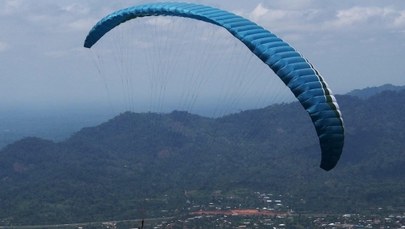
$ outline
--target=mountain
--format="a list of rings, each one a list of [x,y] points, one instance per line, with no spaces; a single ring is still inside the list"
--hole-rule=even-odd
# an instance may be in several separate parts
[[[76,132],[85,126],[90,126],[97,125],[114,116],[115,115],[105,109],[92,107],[88,108],[78,106],[73,108],[54,108],[54,110],[34,109],[25,107],[17,109],[13,108],[5,109],[0,108],[0,149],[16,141],[28,136],[34,136],[52,140],[55,141],[61,141],[69,137],[72,133]]]
[[[212,193],[219,190],[223,193],[234,193],[240,190],[280,193],[289,197],[289,206],[297,212],[324,212],[341,213],[367,211],[381,207],[404,210],[405,198],[405,121],[405,90],[397,91],[385,91],[363,99],[347,95],[337,97],[344,117],[346,130],[346,141],[342,159],[334,170],[326,172],[319,168],[320,152],[316,134],[309,117],[298,103],[272,105],[262,109],[246,111],[214,119],[177,111],[167,114],[141,113],[123,113],[98,126],[84,128],[66,140],[58,143],[38,138],[26,138],[9,145],[0,151],[0,222],[11,225],[89,221],[112,219],[129,219],[134,213],[134,209],[147,208],[149,216],[160,216],[163,209],[175,212],[185,208],[188,201],[195,203],[213,198]]]
[[[83,127],[96,125],[101,123],[115,115],[112,111],[104,107],[90,106],[77,106],[75,107],[61,108],[54,110],[18,108],[13,109],[7,108],[0,109],[1,118],[2,122],[0,122],[0,149],[16,141],[28,136],[34,136],[56,141],[61,141],[68,138],[72,134]],[[396,86],[389,84],[388,84],[377,87],[373,87],[362,89],[354,90],[348,93],[349,95],[361,98],[366,98],[384,91],[397,91],[405,89],[405,86]]]
[[[362,99],[366,99],[377,94],[387,91],[398,91],[405,90],[405,86],[397,86],[390,84],[385,84],[385,85],[374,87],[368,87],[364,89],[357,89],[347,93],[347,95],[354,96]]]

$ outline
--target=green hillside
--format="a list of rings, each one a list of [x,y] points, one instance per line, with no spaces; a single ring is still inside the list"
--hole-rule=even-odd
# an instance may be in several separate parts
[[[141,113],[124,113],[98,126],[82,129],[65,141],[57,143],[37,138],[26,138],[5,147],[0,153],[0,224],[32,224],[80,222],[115,219],[128,219],[143,208],[150,217],[163,215],[162,210],[174,213],[184,211],[189,202],[210,201],[214,192],[232,195],[236,192],[276,192],[289,197],[288,206],[296,212],[318,212],[329,213],[366,212],[381,207],[405,210],[405,126],[405,90],[383,92],[365,99],[348,96],[338,96],[345,121],[346,133],[346,142],[341,161],[333,171],[326,172],[319,168],[320,152],[315,131],[308,116],[298,103],[275,105],[262,109],[247,111],[215,119],[207,118],[178,111],[167,114]],[[243,203],[250,204],[247,198]]]

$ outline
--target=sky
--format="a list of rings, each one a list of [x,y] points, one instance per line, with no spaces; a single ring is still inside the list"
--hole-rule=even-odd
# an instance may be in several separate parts
[[[388,83],[396,85],[405,85],[405,0],[358,0],[354,1],[342,0],[251,0],[247,1],[237,0],[188,0],[191,2],[209,5],[227,10],[248,18],[274,33],[294,47],[315,65],[336,94],[343,94],[355,89],[382,85]],[[66,106],[77,104],[96,104],[99,100],[98,93],[106,90],[87,49],[83,48],[84,39],[93,25],[104,16],[114,11],[131,6],[155,1],[124,0],[120,1],[100,0],[0,0],[0,98],[0,111],[28,107],[49,108],[61,106],[62,102]]]

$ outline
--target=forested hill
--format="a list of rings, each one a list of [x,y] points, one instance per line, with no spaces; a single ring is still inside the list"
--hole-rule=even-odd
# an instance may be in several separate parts
[[[184,190],[212,191],[216,190],[229,191],[237,189],[249,189],[253,191],[269,191],[287,194],[298,199],[290,204],[295,211],[332,212],[348,212],[363,211],[381,206],[398,207],[405,206],[405,119],[405,90],[382,92],[364,99],[346,95],[338,97],[346,126],[346,142],[342,159],[334,170],[326,172],[319,168],[320,152],[316,134],[309,117],[298,103],[275,105],[262,109],[246,111],[216,119],[212,119],[177,111],[169,114],[137,113],[124,113],[96,127],[84,128],[65,141],[57,143],[37,138],[26,138],[4,148],[0,154],[0,220],[12,223],[47,223],[74,222],[113,218],[129,218],[135,206],[146,198],[151,199],[167,196],[165,208],[184,208]],[[155,205],[148,208],[158,208],[162,205]]]

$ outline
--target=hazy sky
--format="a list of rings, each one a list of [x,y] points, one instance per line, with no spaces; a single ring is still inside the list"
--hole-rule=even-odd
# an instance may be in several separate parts
[[[358,0],[354,1],[340,0],[251,0],[247,1],[229,0],[190,0],[190,2],[202,3],[228,10],[246,17],[268,29],[286,41],[298,50],[316,66],[335,93],[342,94],[354,89],[385,84],[405,85],[405,0]],[[104,88],[89,57],[89,50],[82,47],[84,39],[91,27],[105,15],[119,9],[142,3],[153,2],[130,0],[126,1],[94,0],[0,0],[0,85],[0,109],[22,106],[57,106],[59,100],[73,103],[80,100],[90,103],[94,100],[89,92],[89,85],[99,85],[93,88]]]

